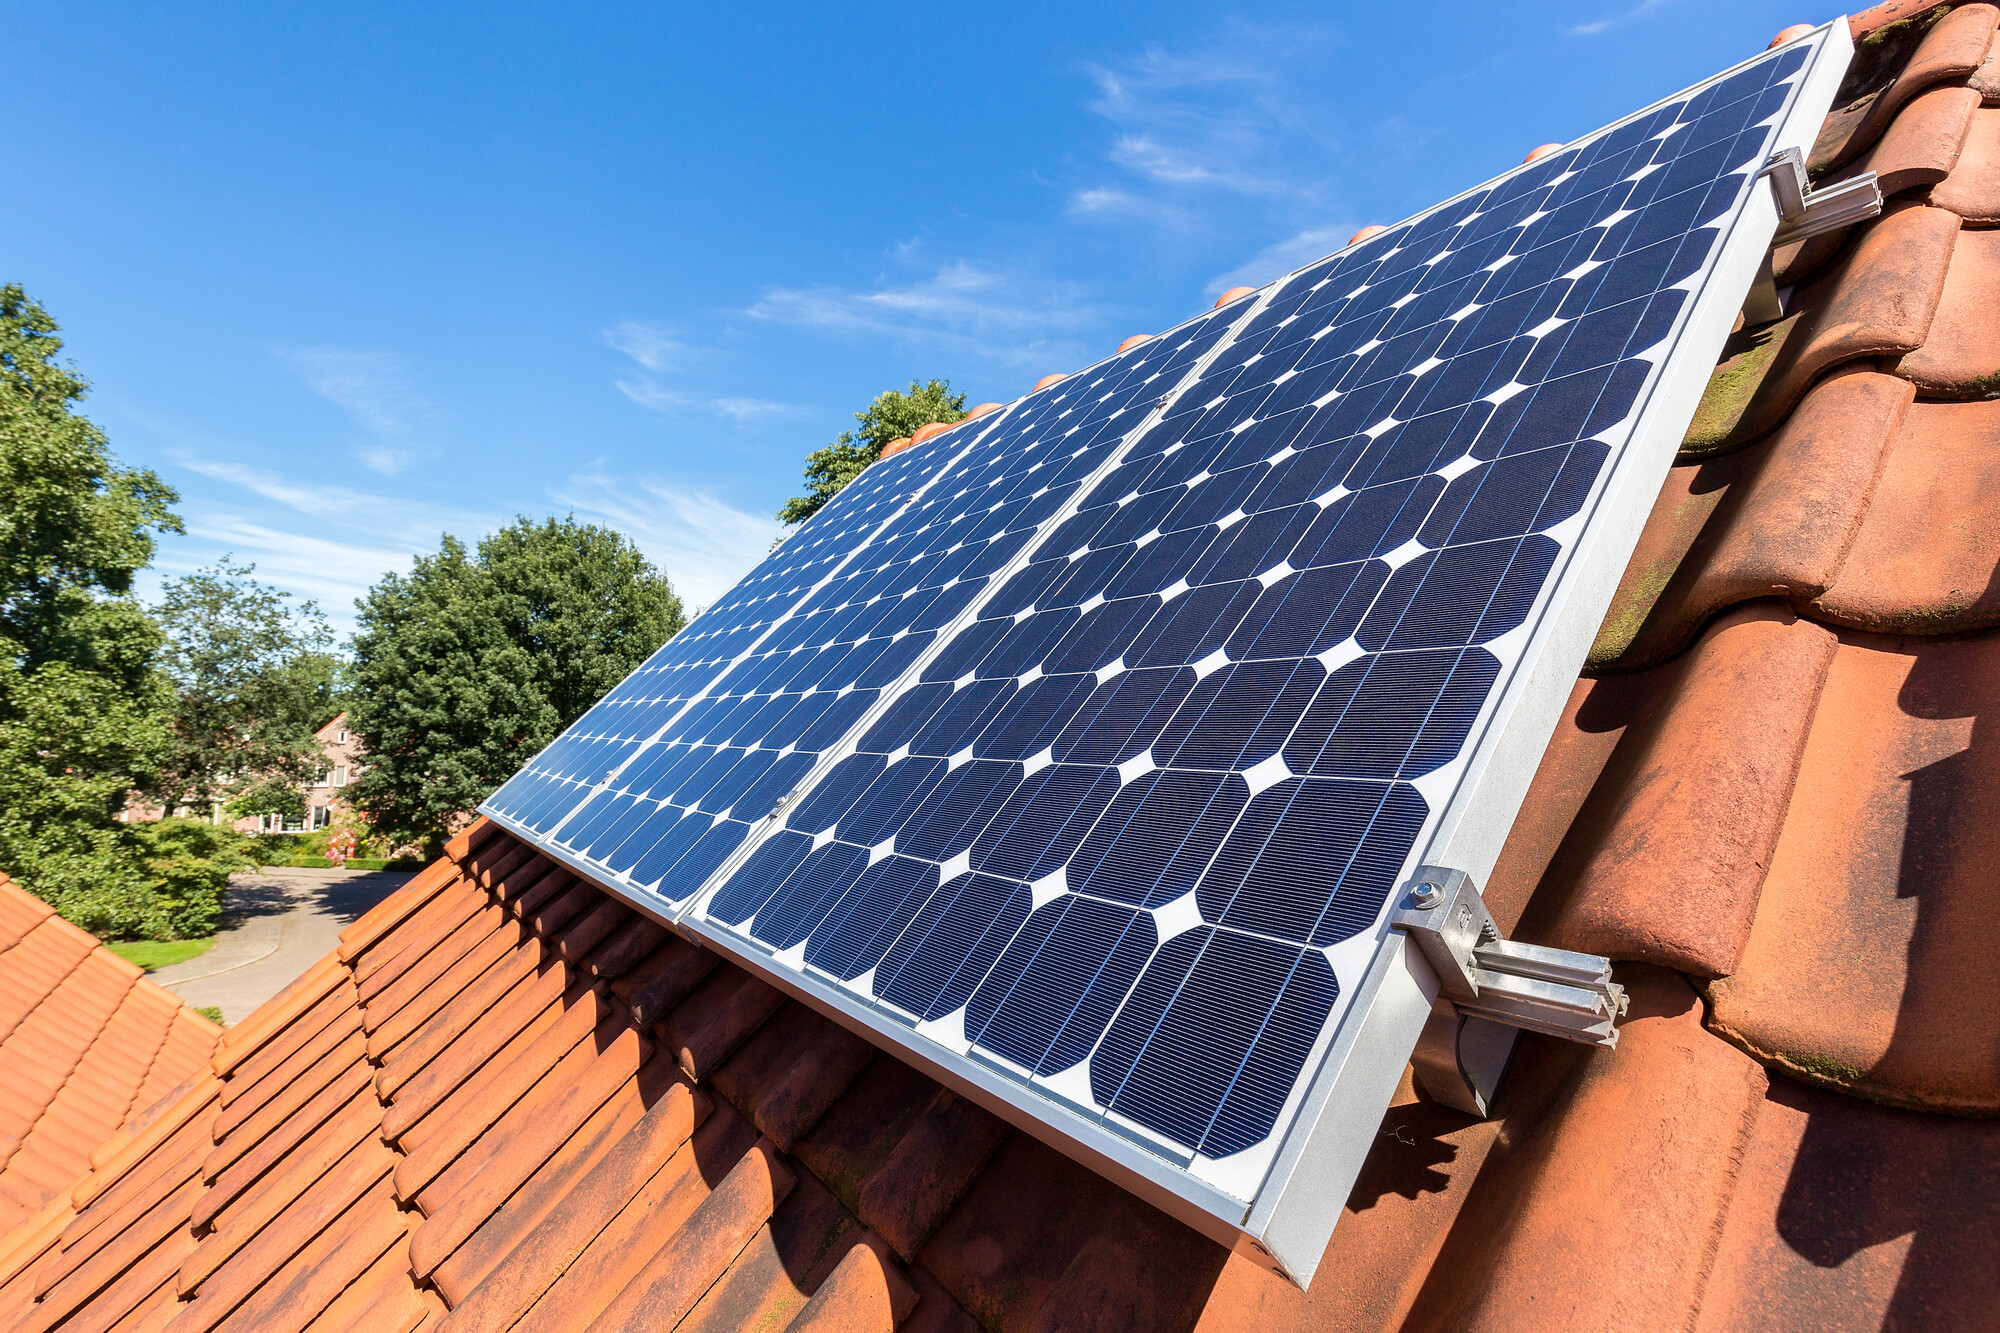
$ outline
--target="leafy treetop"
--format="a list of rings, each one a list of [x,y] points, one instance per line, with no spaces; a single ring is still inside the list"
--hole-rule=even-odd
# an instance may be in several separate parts
[[[101,935],[170,935],[211,928],[219,891],[212,882],[191,900],[167,892],[138,845],[146,841],[116,820],[132,791],[148,789],[166,754],[169,693],[154,663],[162,633],[131,593],[133,577],[152,557],[155,533],[179,531],[174,492],[150,472],[117,466],[101,431],[75,410],[88,390],[82,377],[56,360],[62,346],[54,319],[16,284],[0,286],[0,664],[0,867],[76,923]]]
[[[435,840],[684,625],[683,607],[668,581],[626,538],[570,517],[536,522],[524,517],[482,541],[475,552],[448,534],[435,555],[418,556],[409,575],[389,574],[359,601],[350,721],[368,754],[368,768],[356,785],[355,798],[376,826],[398,835]]]
[[[859,428],[841,433],[832,444],[809,454],[804,472],[808,493],[788,500],[777,515],[786,524],[797,524],[810,517],[881,455],[882,448],[895,439],[911,436],[922,426],[936,422],[954,423],[965,418],[965,392],[952,393],[947,380],[933,379],[924,384],[913,379],[907,392],[891,390],[880,395],[863,411],[854,414]]]
[[[173,738],[156,789],[168,812],[183,804],[200,809],[212,800],[228,797],[236,813],[304,813],[298,788],[314,776],[322,757],[313,733],[340,710],[343,664],[332,652],[333,635],[323,615],[311,600],[294,609],[287,594],[253,579],[254,564],[235,565],[227,554],[217,564],[166,582],[157,614],[168,638],[160,662],[174,690]]]

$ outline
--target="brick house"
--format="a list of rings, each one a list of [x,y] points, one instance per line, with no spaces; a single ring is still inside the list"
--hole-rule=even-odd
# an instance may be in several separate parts
[[[348,728],[347,714],[343,711],[314,734],[321,748],[321,763],[313,779],[301,788],[306,808],[304,816],[257,815],[236,820],[234,826],[241,833],[305,833],[328,828],[355,812],[345,790],[360,771],[358,738]]]

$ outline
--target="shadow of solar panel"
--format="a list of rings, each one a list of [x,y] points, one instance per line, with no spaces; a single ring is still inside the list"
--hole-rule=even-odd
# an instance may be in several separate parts
[[[488,809],[620,883],[678,904],[688,927],[769,954],[772,970],[911,1026],[950,1058],[968,1057],[1181,1165],[1265,1153],[1367,951],[1394,889],[1449,796],[1608,475],[1769,148],[1809,51],[1783,49],[1300,271],[1264,291],[1023,399],[965,440],[952,431],[873,468],[499,792]]]

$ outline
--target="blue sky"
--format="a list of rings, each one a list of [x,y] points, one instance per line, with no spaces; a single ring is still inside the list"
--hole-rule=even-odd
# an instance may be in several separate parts
[[[1044,373],[1087,365],[1128,335],[1178,323],[1236,282],[1259,283],[1338,248],[1359,224],[1399,219],[1509,168],[1535,143],[1573,138],[1755,53],[1785,23],[1830,18],[1782,4],[1649,0],[1509,5],[1196,5],[875,6],[453,5],[34,6],[9,15],[12,130],[3,150],[14,203],[0,215],[0,273],[49,305],[95,391],[87,407],[124,461],[154,467],[180,491],[188,535],[163,542],[154,579],[236,552],[274,583],[318,600],[344,630],[359,592],[449,531],[471,540],[518,514],[573,513],[627,532],[697,605],[711,601],[762,556],[803,461],[881,390],[939,374],[978,401],[1012,399]]]

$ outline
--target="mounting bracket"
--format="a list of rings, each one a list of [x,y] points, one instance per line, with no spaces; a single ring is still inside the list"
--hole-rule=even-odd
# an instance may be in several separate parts
[[[1781,219],[1772,241],[1773,250],[1880,215],[1884,204],[1876,172],[1867,172],[1818,188],[1812,186],[1803,156],[1798,148],[1787,148],[1769,157],[1759,176],[1769,179]],[[1743,306],[1746,325],[1765,324],[1784,317],[1784,296],[1776,289],[1769,252]]]
[[[1616,1047],[1616,1021],[1627,1009],[1625,989],[1610,979],[1610,962],[1602,957],[1504,939],[1476,886],[1463,871],[1427,866],[1418,869],[1391,921],[1419,947],[1439,979],[1439,994],[1413,1059],[1418,1079],[1434,1099],[1484,1117],[1519,1030],[1525,1029],[1588,1044]]]

